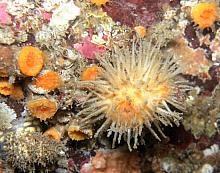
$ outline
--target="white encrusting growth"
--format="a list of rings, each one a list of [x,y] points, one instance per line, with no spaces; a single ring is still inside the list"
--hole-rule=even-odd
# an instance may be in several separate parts
[[[0,129],[1,131],[4,130],[11,128],[12,125],[11,124],[12,121],[16,119],[16,114],[14,110],[9,107],[6,103],[2,102],[1,104],[0,102]]]

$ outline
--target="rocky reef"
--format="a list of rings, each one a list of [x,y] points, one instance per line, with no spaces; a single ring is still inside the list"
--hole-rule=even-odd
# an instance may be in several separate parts
[[[114,173],[214,173],[220,172],[220,153],[219,148],[220,142],[220,83],[220,0],[55,0],[0,0],[0,172],[7,173],[45,172],[66,173]]]

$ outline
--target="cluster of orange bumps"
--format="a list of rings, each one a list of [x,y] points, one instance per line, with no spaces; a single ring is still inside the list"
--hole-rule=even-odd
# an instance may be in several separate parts
[[[45,60],[45,56],[41,50],[35,47],[31,46],[24,46],[20,51],[17,61],[18,68],[23,76],[26,77],[35,77],[31,84],[35,86],[35,87],[49,92],[61,86],[61,79],[58,73],[53,71],[49,70],[44,73],[40,74],[40,73],[43,68]],[[38,98],[40,99],[36,99],[28,101],[27,102],[27,107],[30,112],[33,116],[38,118],[41,120],[46,120],[46,119],[51,117],[56,113],[57,109],[57,103],[53,100],[45,98]],[[10,83],[10,82],[7,78],[0,81],[0,94],[7,96],[12,96],[17,100],[23,99],[24,95],[21,86],[20,86]]]
[[[36,47],[30,46],[26,46],[21,49],[17,59],[17,66],[20,72],[23,77],[31,77],[32,79],[31,86],[40,91],[45,91],[45,93],[52,91],[58,88],[62,85],[62,81],[60,76],[57,72],[50,70],[42,70],[44,66],[46,57],[42,51]],[[46,120],[54,116],[58,109],[58,103],[54,99],[50,99],[40,96],[33,99],[27,99],[26,106],[29,111],[33,117],[38,118],[42,121],[42,120]],[[9,96],[13,99],[20,100],[24,99],[24,93],[20,85],[11,83],[8,78],[10,76],[1,76],[4,77],[0,81],[0,94],[5,96]],[[95,80],[100,72],[100,68],[96,65],[92,65],[84,70],[81,76],[81,80]],[[58,129],[53,127],[48,129],[44,134],[60,142],[61,134]]]

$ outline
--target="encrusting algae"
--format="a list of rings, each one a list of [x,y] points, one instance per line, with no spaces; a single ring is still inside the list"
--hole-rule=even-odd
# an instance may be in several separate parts
[[[21,49],[18,59],[18,65],[21,72],[22,73],[27,76],[35,76],[40,72],[43,67],[44,63],[44,56],[42,51],[36,47],[30,46],[26,46]]]
[[[186,82],[177,77],[181,72],[181,67],[176,64],[176,60],[171,56],[166,57],[162,57],[159,44],[153,45],[151,41],[143,41],[132,44],[132,49],[126,48],[113,50],[110,61],[107,57],[99,59],[103,69],[102,72],[101,79],[93,81],[81,81],[79,85],[89,88],[94,95],[85,103],[86,107],[77,114],[85,118],[81,119],[81,123],[89,124],[105,118],[106,119],[95,135],[97,137],[100,132],[107,128],[108,128],[108,136],[114,133],[113,142],[113,148],[117,139],[119,144],[123,135],[126,139],[130,150],[131,150],[131,139],[134,138],[134,143],[133,148],[137,148],[138,142],[138,138],[142,133],[142,129],[146,126],[158,140],[161,140],[153,128],[154,125],[160,133],[165,136],[161,130],[160,124],[172,126],[172,122],[179,126],[179,122],[181,119],[181,113],[171,110],[170,105],[180,110],[184,110],[184,94],[190,87],[186,85]]]

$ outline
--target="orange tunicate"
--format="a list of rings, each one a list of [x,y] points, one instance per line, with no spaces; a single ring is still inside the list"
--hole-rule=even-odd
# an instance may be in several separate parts
[[[50,128],[46,131],[45,131],[43,135],[44,135],[58,142],[60,142],[61,136],[61,134],[56,128],[52,127]]]
[[[199,28],[203,29],[212,26],[216,20],[218,15],[217,12],[218,14],[217,4],[213,2],[203,2],[198,4],[192,8],[191,13],[192,18],[195,23],[196,24],[197,24]]]
[[[30,46],[26,46],[21,49],[18,59],[18,65],[20,70],[24,75],[31,76],[36,76],[41,70],[44,64],[44,59],[43,52],[39,49],[35,47]]]
[[[95,80],[100,73],[100,68],[96,65],[91,65],[93,66],[86,68],[88,69],[84,69],[86,70],[82,72],[81,80],[87,81],[90,80]]]
[[[51,91],[57,88],[61,85],[61,80],[60,76],[57,72],[51,71],[46,71],[45,73],[37,77],[35,81],[34,80],[32,84],[37,88],[41,88],[48,91]]]
[[[13,84],[9,83],[9,81],[7,80],[0,80],[0,94],[7,96],[12,94],[14,88]]]
[[[110,0],[91,0],[92,3],[98,6],[100,6],[105,4]]]
[[[55,101],[44,98],[41,98],[33,100],[27,102],[27,107],[33,117],[39,118],[41,121],[44,120],[48,119],[54,116],[54,115],[57,111],[58,107],[56,102]]]

